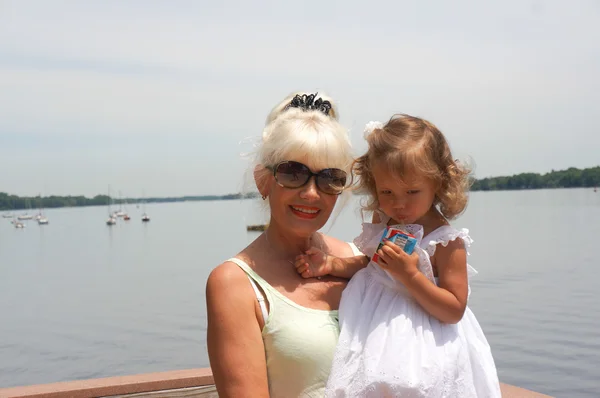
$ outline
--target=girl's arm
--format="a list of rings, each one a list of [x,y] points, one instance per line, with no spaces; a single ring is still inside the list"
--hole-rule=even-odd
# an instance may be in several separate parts
[[[366,255],[357,256],[342,258],[327,256],[332,258],[332,266],[330,274],[337,277],[349,279],[357,272],[367,266],[370,260]]]
[[[462,239],[457,239],[449,242],[447,246],[439,245],[436,249],[435,256],[439,279],[439,287],[434,284],[422,273],[417,269],[418,255],[415,251],[410,257],[401,249],[390,241],[380,250],[382,257],[380,264],[401,281],[416,300],[430,315],[445,323],[457,323],[462,319],[467,303],[468,288],[466,252]]]
[[[348,257],[337,257],[325,254],[317,248],[310,248],[307,252],[296,257],[295,262],[295,266],[298,273],[305,278],[318,277],[326,275],[332,275],[337,277],[349,279],[357,272],[367,266],[370,260],[369,256],[363,255]],[[372,223],[377,224],[382,222],[377,212],[373,212]]]
[[[305,278],[318,277],[326,275],[330,275],[342,278],[350,279],[353,275],[368,264],[369,260],[368,256],[362,255],[343,258],[325,254],[317,248],[312,247],[306,253],[296,257],[295,266],[298,273]]]
[[[344,258],[332,258],[332,267],[331,275],[343,278],[350,279],[354,274],[367,266],[370,260],[369,256],[363,255],[359,255],[361,256],[356,256]],[[381,222],[381,220],[377,212],[373,212],[372,219],[372,224],[377,224]]]
[[[208,279],[206,289],[207,319],[207,340],[209,359],[219,397],[269,397],[264,346],[261,335],[261,330],[257,318],[254,298],[255,294],[245,273],[235,264],[226,262],[214,269]]]

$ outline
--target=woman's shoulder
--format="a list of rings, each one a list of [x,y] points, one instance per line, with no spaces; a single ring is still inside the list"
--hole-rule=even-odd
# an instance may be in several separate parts
[[[254,292],[246,274],[242,268],[232,261],[227,260],[215,267],[210,273],[207,280],[205,289],[207,312],[207,316],[213,319],[220,317],[222,321],[225,319],[243,319],[248,322],[252,322],[255,318],[251,317],[247,318],[247,314],[254,314]]]
[[[231,259],[228,259],[214,268],[210,273],[207,280],[207,291],[226,292],[233,290],[239,290],[237,289],[232,289],[248,283],[248,279],[243,269]]]

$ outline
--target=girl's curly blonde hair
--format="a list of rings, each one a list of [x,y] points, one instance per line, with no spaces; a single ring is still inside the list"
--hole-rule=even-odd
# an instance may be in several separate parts
[[[403,114],[395,115],[383,126],[375,129],[366,137],[368,144],[368,152],[354,161],[353,171],[360,178],[356,189],[371,196],[363,209],[369,211],[377,210],[380,205],[378,200],[376,187],[372,172],[372,168],[375,163],[386,166],[389,170],[401,180],[405,180],[404,176],[421,176],[429,179],[436,185],[436,194],[433,205],[437,207],[442,215],[447,219],[452,219],[458,216],[465,210],[468,200],[468,190],[472,182],[471,171],[468,167],[458,163],[452,156],[449,146],[444,136],[436,126],[423,119]]]

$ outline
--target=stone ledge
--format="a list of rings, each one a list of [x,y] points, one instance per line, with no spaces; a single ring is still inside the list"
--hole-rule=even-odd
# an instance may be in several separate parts
[[[134,397],[150,397],[154,398],[179,397],[218,397],[214,384],[211,368],[197,368],[144,374],[112,377],[84,380],[17,387],[0,389],[0,398],[86,398],[109,397],[117,398]],[[503,398],[545,398],[549,396],[506,384],[501,384]]]

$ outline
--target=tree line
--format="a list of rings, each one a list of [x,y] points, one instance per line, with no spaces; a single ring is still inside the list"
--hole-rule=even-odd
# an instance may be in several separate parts
[[[523,173],[511,176],[492,177],[475,180],[471,188],[472,191],[512,190],[553,188],[567,188],[590,187],[596,187],[600,186],[600,166],[582,169],[573,168],[557,171],[553,170],[547,174],[527,173]]]
[[[178,202],[185,201],[229,200],[251,198],[259,197],[258,193],[215,195],[196,196],[147,198],[143,199],[137,198],[128,198],[120,199],[112,198],[107,195],[97,195],[92,198],[88,198],[84,196],[47,196],[23,197],[0,192],[0,210],[15,210],[45,208],[74,207],[87,206],[106,206],[110,203],[112,205],[127,204],[138,204],[143,202],[150,203]]]

